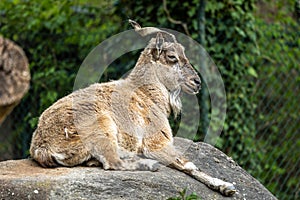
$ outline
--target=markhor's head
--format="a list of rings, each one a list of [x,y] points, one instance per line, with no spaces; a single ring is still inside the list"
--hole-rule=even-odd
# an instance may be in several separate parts
[[[148,55],[151,54],[151,61],[157,64],[156,72],[160,82],[164,84],[167,89],[171,92],[177,90],[182,90],[187,93],[192,94],[197,94],[201,87],[201,81],[196,71],[194,70],[184,52],[185,50],[183,46],[179,43],[177,41],[174,35],[160,29],[152,27],[147,27],[141,28],[141,26],[134,21],[129,20],[136,32],[143,36],[152,35],[154,36],[150,41],[148,45],[144,50]]]

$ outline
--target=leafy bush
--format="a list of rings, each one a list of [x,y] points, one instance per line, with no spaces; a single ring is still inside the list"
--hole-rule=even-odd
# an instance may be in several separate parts
[[[299,59],[300,51],[300,32],[299,25],[292,15],[294,1],[290,1],[286,3],[277,2],[273,4],[270,11],[265,10],[265,4],[261,4],[256,15],[256,23],[258,28],[258,36],[257,43],[262,54],[256,59],[256,64],[260,78],[257,84],[257,88],[255,94],[260,101],[256,110],[259,114],[256,121],[257,134],[256,138],[257,155],[260,159],[260,171],[254,171],[253,175],[266,185],[268,189],[274,193],[280,199],[297,199],[299,184],[299,170],[295,166],[299,164],[300,153],[298,150],[300,147],[300,138],[298,132],[300,128],[299,121],[300,106],[299,103],[300,99],[299,95],[294,95],[299,93],[300,73]]]
[[[173,197],[168,198],[168,200],[201,200],[201,199],[197,194],[193,193],[188,195],[187,193],[187,189],[183,189],[183,190],[179,192],[179,196]]]
[[[4,37],[12,39],[23,48],[29,60],[32,76],[31,87],[29,92],[15,111],[16,116],[13,118],[20,119],[15,122],[16,131],[10,136],[20,149],[16,152],[23,152],[23,155],[17,154],[16,157],[25,156],[33,130],[36,127],[38,116],[57,99],[64,96],[72,91],[74,79],[78,68],[89,51],[114,32],[119,21],[117,16],[113,15],[114,9],[110,4],[103,7],[93,7],[85,5],[77,4],[73,1],[64,0],[62,1],[40,0],[21,1],[1,0],[0,3],[0,32]]]

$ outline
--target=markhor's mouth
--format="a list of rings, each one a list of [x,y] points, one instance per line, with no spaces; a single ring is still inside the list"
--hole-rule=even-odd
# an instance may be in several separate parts
[[[190,85],[184,84],[182,86],[183,91],[189,94],[197,94],[201,88],[201,86],[198,87],[194,87]]]

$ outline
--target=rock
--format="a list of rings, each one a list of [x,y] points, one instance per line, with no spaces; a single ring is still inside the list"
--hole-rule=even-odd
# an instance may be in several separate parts
[[[30,74],[28,61],[26,56],[22,49],[13,42],[0,36],[0,86],[1,84],[0,91],[0,125],[4,120],[5,118],[20,101],[23,96],[25,95],[29,88]]]
[[[269,200],[276,199],[266,188],[235,163],[232,159],[228,157],[223,153],[207,143],[194,143],[190,140],[179,138],[175,138],[175,143],[176,147],[205,172],[213,176],[235,184],[238,192],[231,197],[225,197],[218,193],[210,189],[203,184],[185,174],[174,169],[162,166],[159,171],[155,172],[143,171],[106,171],[102,169],[94,167],[77,167],[69,168],[65,167],[53,168],[43,168],[30,159],[20,160],[15,160],[0,162],[0,199],[87,199],[166,199],[172,197],[179,196],[179,192],[187,187],[187,194],[194,192],[204,200],[237,199],[262,200],[264,199]]]

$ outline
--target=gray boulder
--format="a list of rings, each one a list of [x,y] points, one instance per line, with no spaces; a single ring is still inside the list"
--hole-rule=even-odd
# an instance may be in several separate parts
[[[185,174],[174,169],[162,166],[159,171],[155,172],[143,171],[105,171],[102,169],[94,167],[77,167],[69,168],[63,167],[46,169],[41,167],[33,161],[29,159],[19,160],[15,160],[0,162],[0,199],[87,199],[167,199],[171,197],[179,196],[179,192],[186,188],[188,194],[194,192],[204,200],[237,199],[261,200],[265,199],[268,200],[277,199],[266,188],[240,167],[229,157],[209,144],[203,143],[194,143],[190,140],[179,138],[175,138],[175,145],[181,151],[203,171],[213,176],[235,184],[238,192],[231,197],[226,197],[210,189],[203,184]]]

